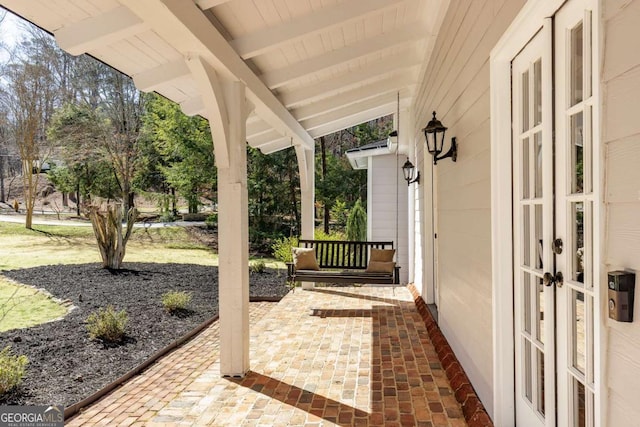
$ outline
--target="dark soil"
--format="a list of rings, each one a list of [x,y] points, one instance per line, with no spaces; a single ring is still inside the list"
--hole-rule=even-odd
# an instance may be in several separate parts
[[[22,385],[9,395],[0,396],[0,404],[21,405],[71,405],[92,394],[143,362],[153,354],[186,334],[218,312],[217,268],[199,265],[175,264],[125,263],[126,270],[112,271],[103,269],[97,264],[59,265],[9,271],[2,274],[21,283],[45,289],[55,297],[64,300],[70,300],[76,308],[63,319],[29,328],[0,333],[0,349],[11,343],[14,354],[25,354],[30,361]],[[86,319],[90,313],[111,304],[118,310],[126,309],[129,319],[124,344],[108,345],[89,338],[86,327]],[[250,276],[250,294],[253,299],[283,297],[288,291],[285,281],[286,272],[267,269],[262,273],[252,272]],[[193,296],[188,312],[175,317],[163,311],[161,295],[170,290],[190,291]]]

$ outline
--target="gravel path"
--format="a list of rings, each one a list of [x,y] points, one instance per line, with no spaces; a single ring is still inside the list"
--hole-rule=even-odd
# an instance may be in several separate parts
[[[31,328],[0,333],[0,349],[10,343],[15,353],[28,355],[29,363],[22,387],[9,395],[0,396],[0,404],[17,404],[40,405],[60,404],[68,406],[85,398],[141,363],[154,353],[187,333],[218,312],[217,268],[199,265],[179,264],[126,263],[126,270],[112,271],[103,269],[97,264],[59,265],[9,271],[2,274],[18,282],[45,289],[57,298],[71,301],[76,308],[62,320],[36,326]],[[118,310],[126,309],[129,319],[124,345],[106,347],[102,343],[88,339],[85,320],[90,313],[111,304]],[[288,291],[285,282],[286,272],[266,269],[264,273],[250,273],[250,295],[254,298],[282,298]],[[189,313],[183,316],[172,316],[164,312],[161,303],[161,295],[170,290],[180,290],[191,292],[193,296]]]

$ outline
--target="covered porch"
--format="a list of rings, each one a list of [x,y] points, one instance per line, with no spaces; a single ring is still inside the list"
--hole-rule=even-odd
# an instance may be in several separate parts
[[[315,138],[393,113],[399,137],[399,152],[411,153],[412,129],[408,110],[414,98],[420,68],[425,68],[447,6],[447,2],[404,0],[299,1],[185,0],[65,0],[60,2],[1,0],[0,4],[51,33],[60,47],[72,55],[89,54],[132,77],[137,88],[144,92],[154,91],[176,102],[186,114],[208,118],[213,141],[218,182],[219,276],[221,376],[243,376],[250,370],[248,272],[247,144],[269,154],[281,150],[295,150],[300,180],[301,238],[314,238]]]

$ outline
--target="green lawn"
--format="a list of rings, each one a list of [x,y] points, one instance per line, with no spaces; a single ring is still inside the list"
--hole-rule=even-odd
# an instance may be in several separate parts
[[[0,223],[0,274],[4,270],[16,269],[55,264],[101,263],[99,253],[91,227],[53,226],[34,226],[34,230],[27,230],[22,224]],[[164,227],[163,228],[135,229],[127,246],[127,251],[124,262],[128,262],[189,263],[216,266],[219,258],[205,246],[194,241],[182,227]],[[25,286],[17,285],[6,280],[0,276],[0,332],[15,328],[27,327],[60,317],[66,313],[66,309],[42,293]],[[269,267],[282,266],[270,260],[266,260]]]
[[[67,308],[49,298],[47,295],[30,287],[15,284],[0,277],[0,332],[6,331],[12,329],[29,327],[58,318],[63,317],[67,312]]]

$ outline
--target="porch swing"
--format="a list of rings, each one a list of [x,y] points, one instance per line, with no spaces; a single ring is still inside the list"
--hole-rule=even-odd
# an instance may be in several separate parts
[[[288,282],[340,283],[363,284],[400,284],[400,268],[394,260],[396,253],[393,241],[349,241],[300,239],[299,243],[300,247],[293,249],[293,262],[287,263],[288,275]],[[396,172],[396,243],[398,240],[398,177]],[[399,92],[397,98],[397,117],[399,117]],[[393,131],[388,137],[397,137],[397,131]],[[396,165],[398,156],[396,151]]]

